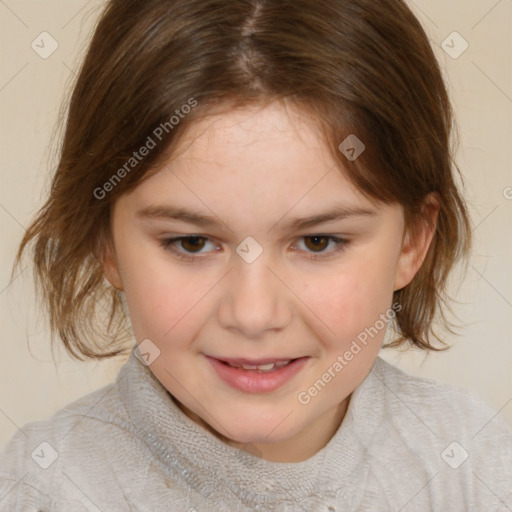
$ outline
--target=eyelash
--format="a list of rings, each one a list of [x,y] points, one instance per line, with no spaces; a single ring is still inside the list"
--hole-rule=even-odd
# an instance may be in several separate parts
[[[187,235],[178,237],[163,239],[161,241],[161,246],[166,250],[171,252],[184,261],[195,261],[204,257],[204,256],[191,256],[189,255],[194,253],[183,253],[178,251],[173,245],[179,241],[196,238],[205,240],[209,240],[208,237],[197,235]],[[323,259],[342,251],[350,244],[349,240],[329,235],[317,234],[313,234],[311,235],[305,235],[300,238],[326,238],[336,243],[336,247],[332,251],[319,253],[311,253],[310,259],[315,260]],[[203,253],[195,253],[198,254],[205,254]]]

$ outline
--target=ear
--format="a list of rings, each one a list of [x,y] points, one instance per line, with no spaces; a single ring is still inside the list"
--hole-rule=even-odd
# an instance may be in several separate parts
[[[108,235],[102,235],[99,237],[97,247],[95,252],[97,257],[102,264],[104,275],[113,287],[119,290],[124,290],[114,245],[112,238],[109,233]]]
[[[437,221],[440,205],[438,198],[433,192],[426,197],[423,204],[422,213],[418,219],[406,227],[405,231],[394,284],[394,291],[400,290],[410,283],[421,267],[424,261],[436,229]]]

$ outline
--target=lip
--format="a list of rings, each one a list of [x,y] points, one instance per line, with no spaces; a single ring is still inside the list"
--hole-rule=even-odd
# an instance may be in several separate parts
[[[290,360],[295,358],[263,358],[259,359],[227,358],[218,359],[207,355],[206,357],[222,380],[233,388],[250,393],[266,393],[274,391],[283,385],[295,376],[304,366],[310,357],[299,357],[286,366],[274,370],[270,372],[265,372],[259,373],[253,370],[247,370],[231,367],[224,363],[254,365],[259,365]]]

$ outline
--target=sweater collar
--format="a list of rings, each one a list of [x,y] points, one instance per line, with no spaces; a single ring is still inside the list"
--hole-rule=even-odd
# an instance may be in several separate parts
[[[197,492],[206,497],[219,487],[234,494],[241,502],[256,509],[272,502],[298,501],[314,495],[335,496],[341,482],[346,482],[366,450],[366,443],[379,426],[379,392],[382,387],[374,373],[384,362],[378,358],[375,365],[363,382],[353,393],[343,422],[325,447],[305,461],[293,463],[281,463],[268,461],[228,445],[184,414],[164,387],[145,364],[140,361],[132,350],[128,360],[118,373],[116,384],[131,421],[131,427],[173,476],[180,479]]]

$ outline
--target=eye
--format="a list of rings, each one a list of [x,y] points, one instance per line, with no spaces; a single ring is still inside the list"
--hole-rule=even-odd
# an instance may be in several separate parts
[[[334,253],[340,252],[346,248],[349,242],[348,240],[329,235],[315,234],[313,235],[309,235],[302,237],[304,239],[307,250],[312,250],[313,254],[309,257],[312,259],[318,259],[330,256]],[[329,251],[324,251],[330,242],[334,243],[334,249]]]
[[[192,254],[203,254],[199,251],[204,248],[209,238],[197,235],[189,235],[185,236],[163,239],[160,244],[167,250],[172,252],[182,259],[191,261],[199,258],[191,255]],[[186,252],[182,252],[176,247],[179,243]]]

